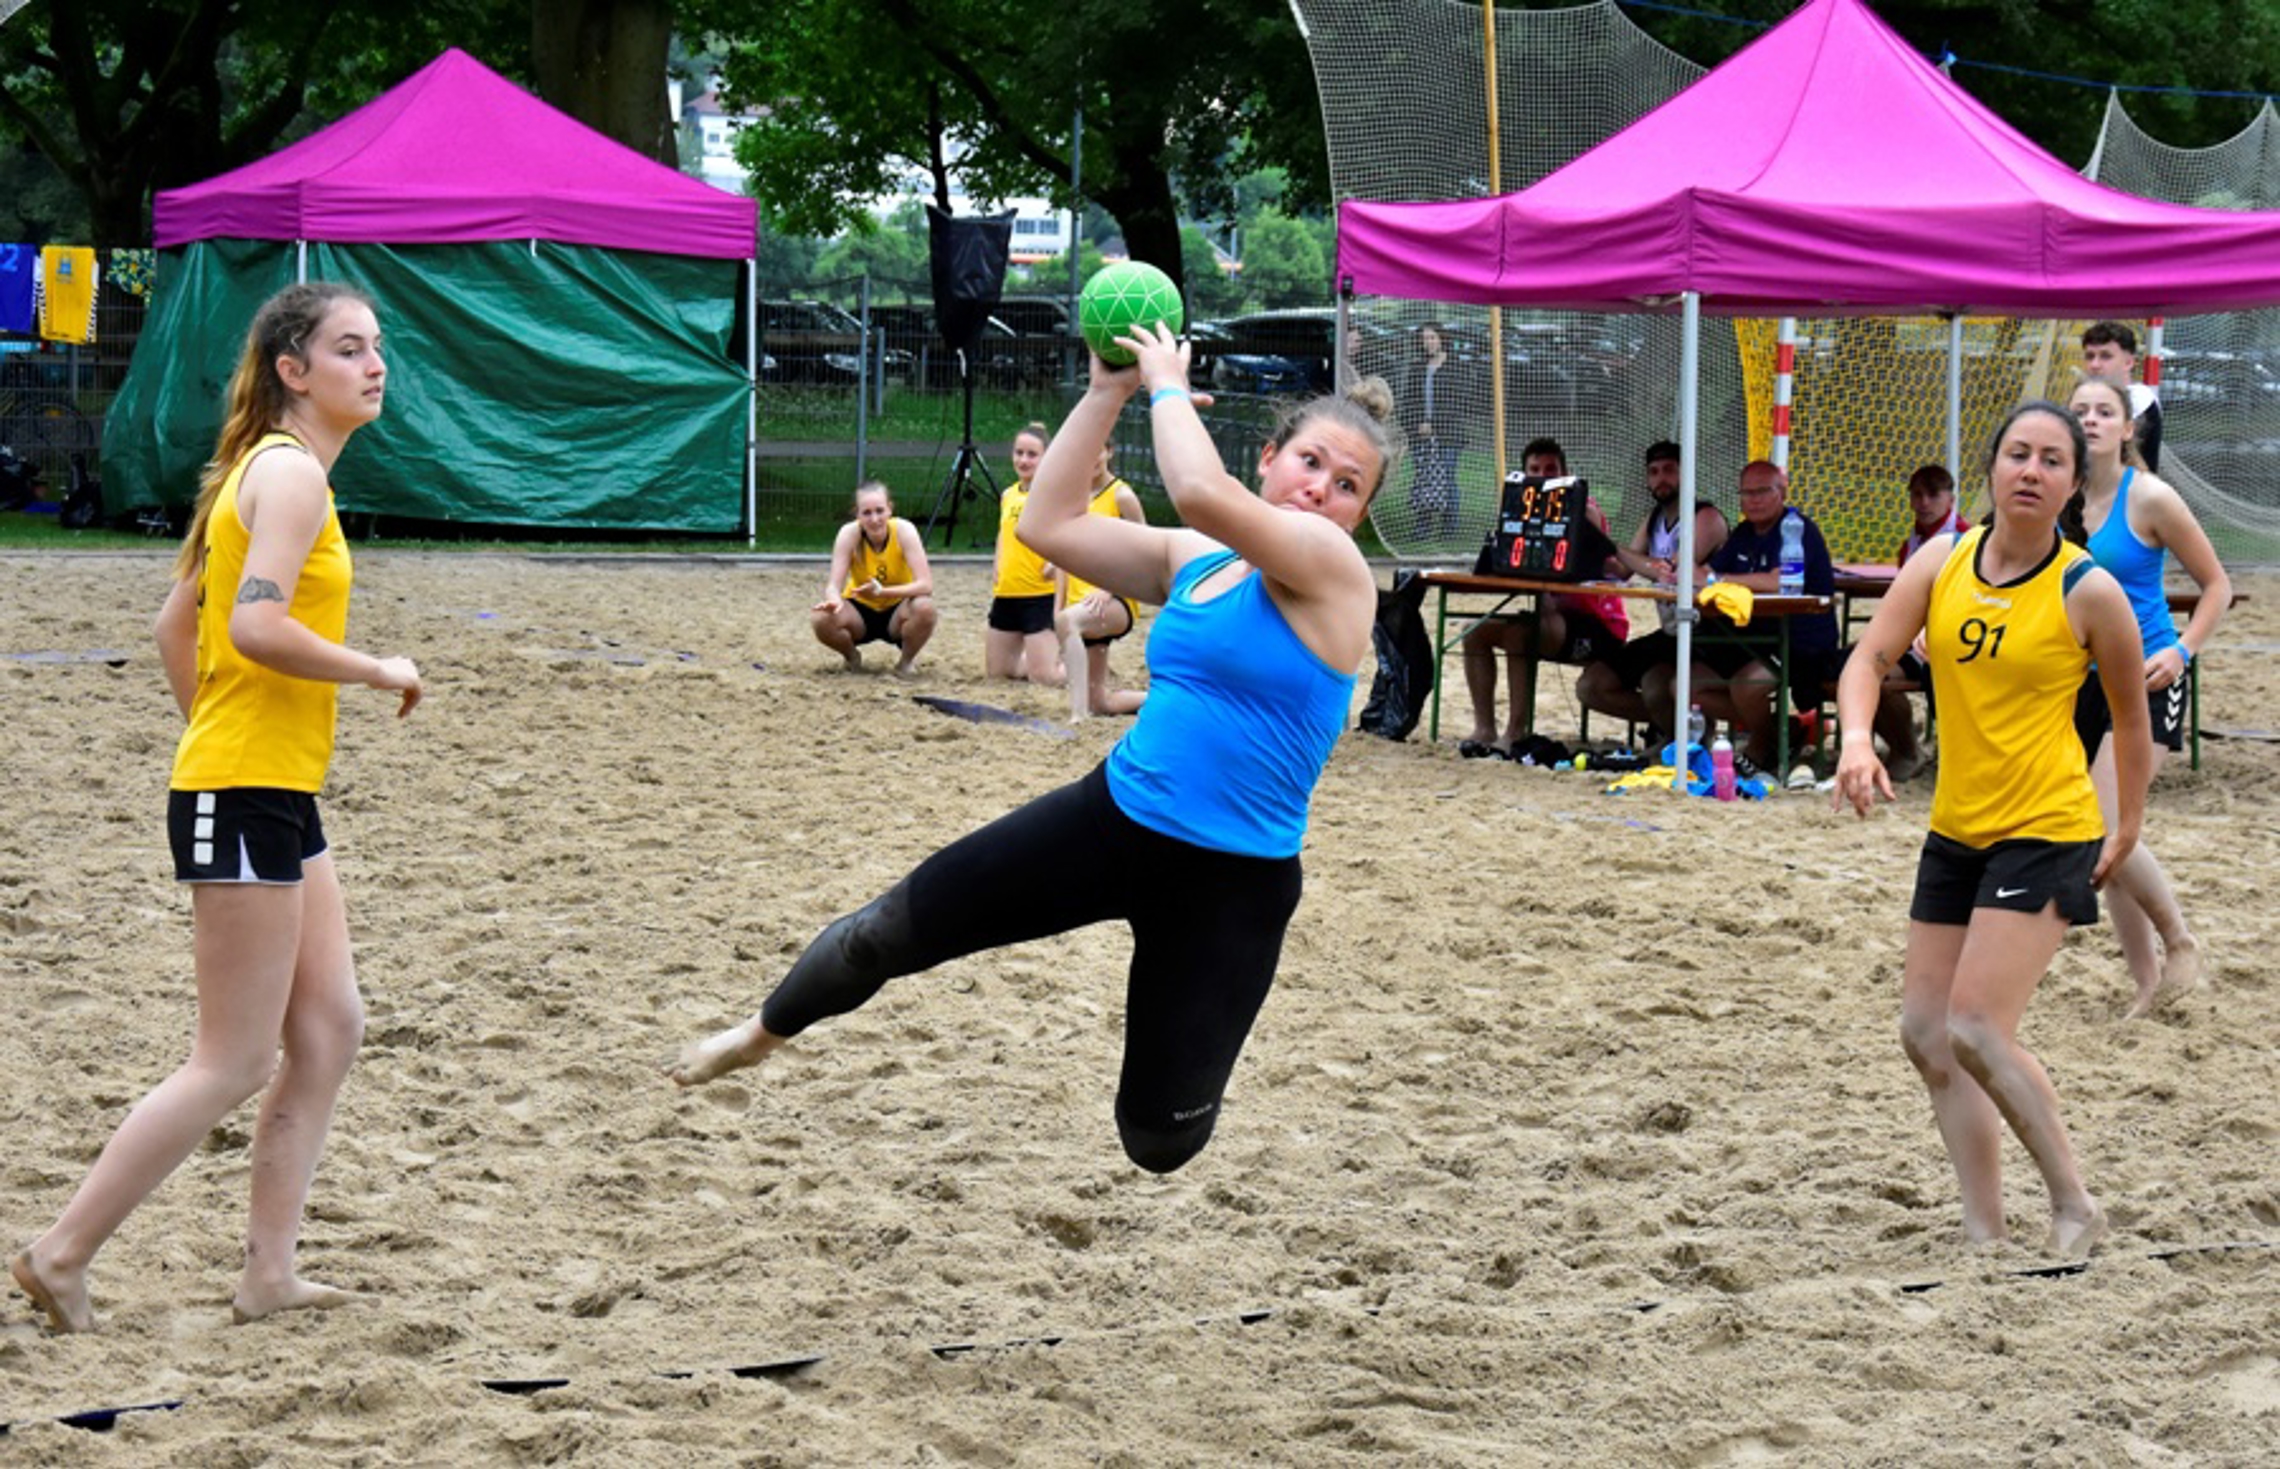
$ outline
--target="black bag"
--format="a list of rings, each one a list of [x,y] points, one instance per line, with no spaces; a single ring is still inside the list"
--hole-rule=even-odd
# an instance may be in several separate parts
[[[100,481],[89,474],[84,453],[72,453],[70,460],[71,489],[62,503],[59,520],[64,528],[79,530],[99,527],[103,520],[103,505]]]
[[[1372,639],[1378,668],[1357,725],[1362,731],[1397,741],[1406,739],[1419,722],[1434,687],[1436,673],[1431,639],[1424,626],[1421,609],[1427,586],[1418,572],[1405,570],[1396,573],[1391,591],[1380,591]]]
[[[41,500],[40,474],[36,467],[17,456],[9,446],[0,443],[0,509],[12,510]]]

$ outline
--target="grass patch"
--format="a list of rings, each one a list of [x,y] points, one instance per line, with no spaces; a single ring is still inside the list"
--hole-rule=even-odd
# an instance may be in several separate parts
[[[165,550],[175,545],[174,540],[135,532],[106,529],[71,530],[61,526],[56,513],[35,514],[11,511],[0,513],[0,549],[19,550],[72,550],[76,551]]]

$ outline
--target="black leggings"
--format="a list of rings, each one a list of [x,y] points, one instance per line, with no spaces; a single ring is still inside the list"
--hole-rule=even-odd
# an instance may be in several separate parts
[[[1201,1151],[1211,1136],[1227,1081],[1274,977],[1284,932],[1300,898],[1300,859],[1257,858],[1214,852],[1143,828],[1115,806],[1103,766],[940,850],[873,903],[836,921],[811,943],[763,1005],[762,1024],[784,1038],[865,1003],[888,981],[965,955],[1120,917],[1127,921],[1136,941],[1127,985],[1125,1047],[1116,1105],[1117,1128],[1129,1158],[1151,1172],[1170,1173]],[[1087,857],[1082,877],[1068,878],[1073,853]]]

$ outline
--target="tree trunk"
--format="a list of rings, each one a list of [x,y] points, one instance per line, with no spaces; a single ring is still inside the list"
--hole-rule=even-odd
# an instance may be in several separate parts
[[[1118,221],[1130,257],[1157,266],[1185,289],[1178,210],[1168,175],[1162,170],[1157,146],[1147,145],[1128,151],[1129,146],[1111,138],[1108,171],[1113,182],[1086,192]]]
[[[670,114],[665,82],[674,0],[532,0],[532,58],[541,96],[547,102],[607,136],[667,166],[678,166],[676,121]]]

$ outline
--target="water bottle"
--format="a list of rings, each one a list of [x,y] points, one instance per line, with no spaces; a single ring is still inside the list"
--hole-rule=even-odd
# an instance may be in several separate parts
[[[1736,776],[1732,746],[1726,735],[1722,734],[1713,742],[1710,750],[1712,770],[1712,791],[1717,800],[1730,802],[1737,798]]]
[[[1781,522],[1781,537],[1779,591],[1784,596],[1803,595],[1805,588],[1804,563],[1804,524],[1800,513],[1793,508],[1786,511]]]
[[[1707,727],[1707,722],[1702,708],[1698,704],[1690,706],[1687,724],[1687,742],[1689,751],[1702,746]]]

